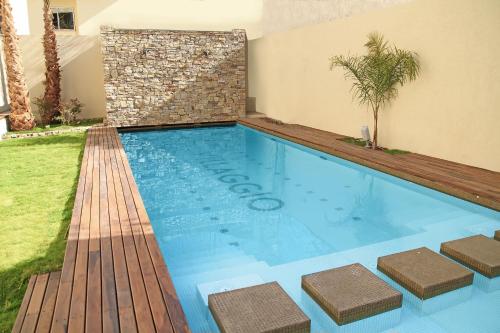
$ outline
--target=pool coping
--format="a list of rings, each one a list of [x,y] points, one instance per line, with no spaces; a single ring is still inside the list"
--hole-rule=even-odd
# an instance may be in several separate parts
[[[163,130],[174,129],[183,129],[200,128],[222,126],[233,126],[238,123],[235,121],[225,121],[223,122],[211,122],[189,123],[170,124],[160,125],[141,126],[119,127],[116,128],[119,133],[124,132],[149,131]]]
[[[345,136],[300,125],[288,124],[278,122],[269,118],[261,118],[253,119],[246,118],[237,120],[240,124],[281,138],[370,168],[450,195],[500,212],[500,193],[496,196],[491,197],[489,193],[471,190],[476,182],[478,188],[485,185],[474,179],[465,179],[470,177],[459,174],[461,168],[472,174],[476,173],[478,177],[484,174],[494,174],[500,185],[500,173],[444,160],[423,155],[411,153],[400,155],[392,155],[379,151],[374,151],[341,141]],[[415,171],[415,167],[419,160],[422,160],[422,165],[430,161],[437,165],[441,165],[445,168],[455,167],[456,176],[447,175],[430,177],[429,173]],[[412,158],[411,164],[407,161],[408,157]],[[317,134],[316,138],[310,139],[313,134]],[[468,185],[462,187],[461,182]],[[303,134],[307,131],[307,135]]]

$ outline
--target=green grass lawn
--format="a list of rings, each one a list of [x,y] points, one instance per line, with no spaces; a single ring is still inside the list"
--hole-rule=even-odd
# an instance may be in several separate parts
[[[11,140],[0,142],[0,332],[10,332],[23,297],[30,275],[61,269],[66,241],[66,236],[71,215],[85,139],[85,133],[69,133],[56,136]]]

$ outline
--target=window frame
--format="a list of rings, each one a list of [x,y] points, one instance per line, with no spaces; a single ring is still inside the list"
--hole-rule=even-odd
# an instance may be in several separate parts
[[[76,31],[76,26],[75,9],[70,7],[51,7],[51,11],[53,16],[56,15],[57,17],[57,25],[58,26],[54,25],[54,29],[57,33],[57,31],[66,32]],[[60,15],[62,13],[66,14],[71,13],[72,17],[73,28],[61,28],[61,24]]]

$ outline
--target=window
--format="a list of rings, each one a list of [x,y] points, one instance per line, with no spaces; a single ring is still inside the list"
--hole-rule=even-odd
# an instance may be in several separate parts
[[[52,8],[53,18],[53,23],[56,30],[75,30],[74,19],[74,13],[73,9],[69,8]]]

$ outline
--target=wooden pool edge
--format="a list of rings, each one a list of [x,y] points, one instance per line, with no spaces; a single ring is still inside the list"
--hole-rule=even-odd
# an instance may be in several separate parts
[[[479,196],[477,194],[466,191],[445,183],[412,174],[405,170],[387,166],[382,164],[364,159],[356,155],[354,148],[351,154],[337,149],[333,146],[329,145],[312,142],[298,135],[291,135],[276,129],[279,126],[286,126],[286,124],[281,124],[273,126],[265,126],[265,122],[259,121],[257,124],[255,119],[239,119],[238,123],[280,138],[300,144],[305,146],[370,168],[435,190],[482,206],[496,211],[500,211],[500,200],[496,200]],[[350,144],[342,142],[338,142],[345,150]],[[307,129],[316,130],[311,128]]]

